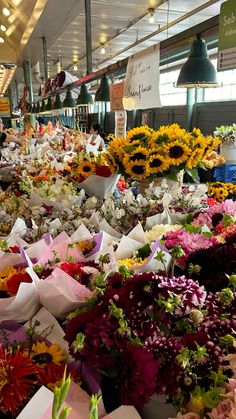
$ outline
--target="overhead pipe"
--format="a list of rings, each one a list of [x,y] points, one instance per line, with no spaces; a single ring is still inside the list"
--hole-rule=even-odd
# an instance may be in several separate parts
[[[44,67],[44,72],[45,82],[48,78],[48,67],[47,50],[47,41],[45,37],[42,38],[43,46],[43,51]]]
[[[86,33],[86,57],[87,71],[87,75],[92,73],[92,41],[91,22],[91,0],[84,0],[85,4],[85,13]]]
[[[29,100],[30,106],[33,102],[33,93],[32,80],[32,76],[30,62],[28,61],[24,61],[23,65],[24,77],[24,81],[25,85],[27,88],[29,95]]]

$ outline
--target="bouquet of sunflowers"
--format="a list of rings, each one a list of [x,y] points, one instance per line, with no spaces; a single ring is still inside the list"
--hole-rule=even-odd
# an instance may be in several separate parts
[[[196,182],[198,179],[198,173],[197,169],[200,167],[204,168],[202,163],[206,157],[211,152],[218,147],[221,142],[219,138],[210,136],[204,137],[200,130],[195,128],[190,132],[182,128],[177,124],[173,124],[168,126],[161,126],[158,130],[154,130],[146,126],[135,128],[127,132],[126,138],[115,138],[109,142],[107,159],[113,168],[118,164],[119,172],[127,178],[135,179],[139,180],[159,176],[177,180],[178,174],[182,171],[186,171]]]

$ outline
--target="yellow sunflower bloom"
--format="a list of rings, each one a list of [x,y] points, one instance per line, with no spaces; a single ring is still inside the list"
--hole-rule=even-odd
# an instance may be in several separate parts
[[[146,126],[142,126],[129,130],[126,136],[126,139],[131,143],[138,140],[140,141],[140,145],[144,142],[146,143],[151,139],[152,133],[153,130]]]
[[[112,154],[108,153],[104,153],[103,156],[105,164],[107,164],[108,165],[110,169],[112,174],[117,173],[118,171],[118,166],[115,160],[115,159]]]
[[[189,169],[191,169],[195,167],[202,161],[203,151],[201,148],[196,148],[198,149],[193,150],[186,163],[186,167]]]
[[[116,156],[120,159],[118,160],[122,160],[125,153],[123,149],[124,146],[128,144],[128,142],[125,138],[121,137],[120,137],[113,139],[109,144],[109,145],[107,148],[107,152],[113,155],[114,156]]]
[[[126,172],[131,178],[138,179],[143,179],[149,176],[150,174],[148,166],[146,161],[144,160],[139,160],[133,161],[135,162],[129,160],[128,162],[127,160],[125,167],[124,167]]]
[[[167,170],[169,170],[168,169],[170,165],[168,159],[167,159],[163,156],[159,154],[152,154],[149,158],[149,168],[150,174],[154,174],[161,173]]]
[[[55,344],[51,344],[47,345],[44,341],[42,342],[38,342],[32,346],[32,350],[31,354],[32,360],[41,365],[46,365],[52,362],[58,365],[66,361],[67,357],[65,350],[61,349],[59,345]]]
[[[220,187],[215,189],[213,197],[218,201],[220,202],[224,201],[227,196],[228,196],[228,192],[226,188],[222,187]]]
[[[87,177],[94,173],[95,173],[95,164],[91,162],[88,160],[82,160],[78,165],[77,170],[78,174],[79,174],[84,177]]]
[[[177,166],[186,161],[188,157],[191,153],[191,150],[187,145],[183,144],[176,140],[168,144],[163,147],[164,152],[166,152],[171,164],[175,165]]]

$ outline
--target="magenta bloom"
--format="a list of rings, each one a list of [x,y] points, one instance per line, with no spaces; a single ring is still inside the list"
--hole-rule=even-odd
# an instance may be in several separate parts
[[[157,361],[154,360],[152,354],[144,348],[131,345],[123,352],[119,366],[118,389],[121,401],[123,405],[133,405],[136,407],[143,407],[143,405],[149,401],[150,397],[154,394],[156,386],[156,379],[159,365]]]

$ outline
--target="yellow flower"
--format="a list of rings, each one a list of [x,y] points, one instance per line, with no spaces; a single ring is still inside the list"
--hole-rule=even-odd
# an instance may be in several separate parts
[[[91,252],[95,246],[96,244],[96,242],[94,241],[82,240],[84,241],[80,241],[76,243],[76,245],[81,252],[85,255]]]
[[[0,278],[2,281],[6,281],[6,283],[9,278],[10,278],[15,274],[19,272],[20,270],[13,267],[14,266],[9,266],[9,267],[2,271],[0,271]]]
[[[83,161],[79,163],[77,168],[77,172],[84,177],[87,177],[94,173],[95,173],[95,164],[91,162],[88,160],[83,160]]]
[[[170,160],[170,164],[177,165],[177,166],[186,161],[188,157],[191,152],[191,149],[187,146],[186,145],[181,143],[177,140],[168,144],[163,147],[164,152],[166,152],[168,157]]]
[[[200,148],[196,148],[198,149],[193,150],[186,163],[186,167],[189,169],[191,169],[197,166],[202,160],[203,150]]]
[[[154,174],[161,173],[167,170],[169,170],[168,169],[170,165],[168,159],[167,159],[163,156],[159,154],[152,154],[149,158],[149,168],[150,174]]]
[[[126,138],[131,144],[133,141],[140,140],[140,146],[143,142],[146,143],[151,139],[152,133],[153,130],[146,126],[142,126],[129,130],[126,136]]]
[[[117,137],[119,138],[115,138],[110,142],[108,147],[107,148],[107,152],[111,154],[115,157],[116,156],[118,157],[120,161],[123,159],[125,153],[123,149],[124,146],[128,144],[127,140],[122,137]]]
[[[125,170],[127,174],[131,177],[135,179],[143,179],[149,176],[150,174],[149,169],[148,171],[148,166],[145,160],[137,160],[133,162],[131,161],[127,161],[125,166]]]
[[[107,164],[108,165],[110,169],[112,174],[117,173],[118,171],[118,166],[115,160],[115,159],[112,154],[108,153],[103,153],[103,157],[105,164]]]
[[[145,148],[141,146],[139,146],[134,150],[129,153],[129,158],[131,161],[140,160],[145,160],[148,155],[148,150]]]
[[[217,189],[216,187],[214,191],[213,189],[213,195],[212,195],[216,200],[220,202],[224,201],[224,200],[228,195],[228,193],[227,188],[223,187],[218,187]]]
[[[67,356],[65,350],[60,348],[61,347],[57,344],[51,344],[47,345],[44,341],[42,342],[38,342],[32,346],[32,351],[31,356],[34,361],[41,365],[46,365],[50,363],[51,362],[53,362],[58,365],[66,361]]]

